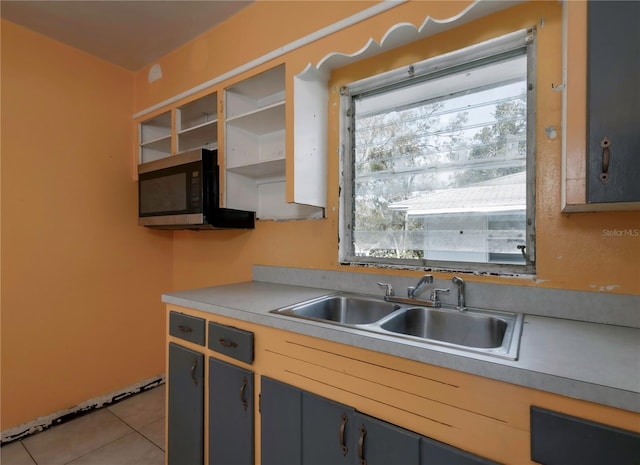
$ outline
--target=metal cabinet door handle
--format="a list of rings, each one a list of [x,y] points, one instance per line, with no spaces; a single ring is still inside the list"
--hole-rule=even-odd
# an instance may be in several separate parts
[[[608,171],[610,162],[610,147],[611,143],[609,139],[605,136],[600,143],[602,150],[602,166],[601,173],[599,176],[600,181],[604,184],[608,183],[609,177]]]
[[[219,344],[225,347],[234,348],[235,348],[239,345],[234,341],[230,341],[226,339],[222,338],[219,338],[218,340]]]
[[[178,329],[182,332],[186,333],[190,333],[194,330],[193,329],[187,326],[183,325],[178,325]]]
[[[198,381],[196,375],[196,370],[198,366],[198,362],[197,358],[196,358],[191,368],[191,377],[195,385],[198,386]]]
[[[366,433],[366,429],[364,425],[360,425],[360,435],[358,443],[358,457],[360,461],[360,465],[367,465],[367,461],[364,457],[364,444]]]
[[[245,397],[245,393],[248,382],[248,380],[246,376],[244,376],[242,382],[242,384],[240,390],[240,400],[243,405],[245,411],[247,410],[248,404]]]
[[[342,452],[345,457],[347,455],[348,449],[345,443],[345,432],[346,426],[348,419],[345,413],[343,413],[341,417],[341,422],[339,430],[339,441]]]

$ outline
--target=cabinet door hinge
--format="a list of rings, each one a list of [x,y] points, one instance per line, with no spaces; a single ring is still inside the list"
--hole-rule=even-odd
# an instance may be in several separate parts
[[[258,396],[258,410],[260,414],[261,412],[261,392]]]

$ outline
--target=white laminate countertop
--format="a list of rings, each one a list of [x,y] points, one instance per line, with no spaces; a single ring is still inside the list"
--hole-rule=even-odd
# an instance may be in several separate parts
[[[385,337],[373,333],[270,313],[269,311],[335,292],[331,290],[254,281],[243,283],[181,291],[162,295],[163,302],[333,341],[498,380],[640,413],[640,329],[530,315],[525,315],[518,360],[510,361],[483,355],[445,350],[432,345]]]

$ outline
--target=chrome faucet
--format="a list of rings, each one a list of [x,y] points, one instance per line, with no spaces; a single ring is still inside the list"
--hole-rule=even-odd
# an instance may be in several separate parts
[[[433,283],[433,276],[429,274],[426,274],[419,280],[415,287],[411,286],[407,288],[407,294],[409,299],[415,299],[417,295],[425,285]]]
[[[390,297],[394,296],[394,292],[393,288],[391,284],[382,282],[378,282],[378,286],[386,288],[385,289],[385,297]]]
[[[395,296],[392,286],[387,283],[379,282],[378,285],[386,289],[384,300],[390,302],[394,302],[404,304],[431,307],[437,308],[441,306],[441,302],[439,298],[439,293],[447,293],[451,290],[440,288],[434,288],[431,292],[429,300],[418,299],[417,296],[427,284],[432,284],[434,281],[433,275],[427,274],[420,278],[416,286],[409,286],[407,289],[407,297],[403,297]]]
[[[452,282],[457,286],[458,294],[458,303],[456,308],[461,311],[463,311],[466,309],[465,288],[465,283],[463,279],[457,276],[452,277]]]
[[[442,293],[449,293],[450,291],[449,289],[445,288],[436,288],[434,289],[433,289],[430,295],[430,300],[435,308],[437,308],[441,307],[441,302],[439,299],[439,294]]]

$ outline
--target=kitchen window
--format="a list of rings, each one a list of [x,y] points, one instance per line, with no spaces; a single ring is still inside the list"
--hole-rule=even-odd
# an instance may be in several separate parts
[[[369,264],[463,271],[497,272],[502,274],[535,273],[535,87],[534,30],[524,30],[352,83],[342,88],[341,131],[344,149],[341,197],[342,207],[340,257],[342,263]]]

